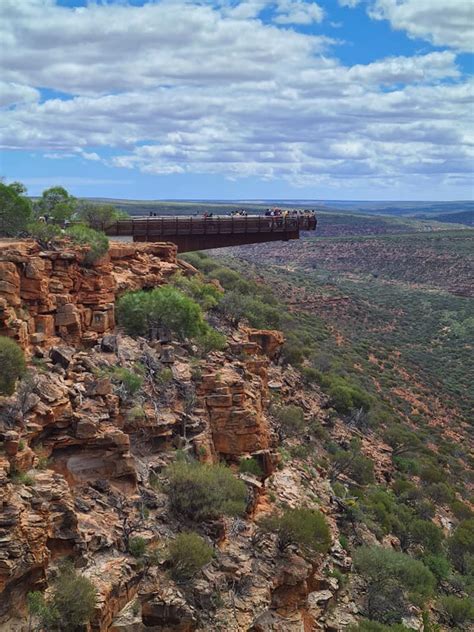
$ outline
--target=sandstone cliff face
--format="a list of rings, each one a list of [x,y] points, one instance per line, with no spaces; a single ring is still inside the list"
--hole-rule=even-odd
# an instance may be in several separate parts
[[[25,603],[27,592],[46,588],[59,559],[69,555],[98,588],[99,600],[90,630],[124,632],[214,630],[287,630],[297,632],[322,629],[340,629],[324,623],[327,606],[338,589],[338,581],[326,575],[335,565],[345,572],[351,563],[338,543],[328,482],[304,469],[279,463],[278,434],[269,409],[273,395],[302,406],[308,416],[326,419],[319,396],[308,399],[300,390],[296,373],[273,364],[284,338],[280,332],[243,329],[232,332],[227,350],[196,357],[193,345],[164,340],[151,343],[114,332],[114,298],[123,290],[153,287],[163,282],[179,268],[174,246],[113,244],[109,257],[92,268],[83,267],[78,251],[43,252],[30,242],[0,249],[0,334],[14,337],[36,357],[36,365],[13,398],[0,398],[0,559],[0,630],[25,630]],[[227,461],[235,470],[241,456],[253,456],[262,468],[263,476],[240,475],[248,487],[248,517],[227,519],[205,526],[207,537],[217,543],[214,561],[185,587],[170,580],[165,563],[146,569],[127,553],[127,539],[133,532],[161,551],[182,527],[168,511],[167,496],[154,484],[179,448],[206,462]],[[322,500],[335,542],[330,557],[307,560],[291,549],[282,556],[274,535],[262,535],[255,522],[276,504],[316,506]],[[144,383],[138,398],[129,398],[113,377],[116,366],[133,370],[139,363],[144,369]],[[172,378],[165,383],[158,377],[171,367]],[[343,613],[349,623],[354,620],[352,611]]]
[[[59,339],[71,344],[92,343],[105,333],[113,330],[115,326],[114,305],[117,295],[124,291],[155,287],[163,282],[179,268],[176,258],[177,247],[172,244],[140,244],[112,243],[106,256],[91,267],[83,266],[84,253],[64,243],[64,249],[51,251],[41,251],[36,242],[0,243],[0,334],[15,338],[24,348],[49,347]]]

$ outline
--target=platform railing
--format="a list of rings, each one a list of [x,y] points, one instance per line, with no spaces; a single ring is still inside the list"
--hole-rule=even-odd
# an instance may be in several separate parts
[[[316,217],[312,215],[307,216],[303,215],[298,217],[268,216],[232,216],[198,217],[184,216],[140,217],[121,219],[111,223],[97,223],[94,227],[104,231],[108,236],[157,237],[163,237],[175,235],[199,235],[268,233],[279,232],[283,233],[304,230],[314,230],[316,226]]]

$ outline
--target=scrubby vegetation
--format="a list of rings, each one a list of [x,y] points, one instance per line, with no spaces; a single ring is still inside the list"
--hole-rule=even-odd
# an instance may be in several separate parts
[[[168,493],[171,510],[177,515],[190,521],[197,522],[205,520],[211,520],[223,515],[239,515],[245,513],[246,505],[247,491],[244,483],[235,477],[230,469],[223,465],[207,465],[196,462],[188,462],[179,459],[167,469],[168,486]]]
[[[170,286],[164,286],[148,292],[143,291],[126,293],[117,303],[117,314],[119,322],[130,335],[143,335],[155,340],[160,327],[165,327],[181,338],[197,336],[205,332],[205,325],[202,311],[198,304],[175,288]]]
[[[293,544],[299,546],[303,550],[310,554],[327,552],[331,543],[330,533],[323,514],[316,510],[312,509],[301,508],[293,509],[289,508],[284,510],[281,515],[274,515],[267,518],[263,519],[261,523],[264,528],[276,533],[278,537],[278,545],[281,550],[285,550],[289,545]]]
[[[356,570],[362,574],[367,581],[367,593],[366,608],[368,617],[384,623],[399,623],[408,610],[410,604],[415,603],[421,606],[432,594],[435,587],[435,579],[432,573],[419,561],[412,558],[405,554],[381,547],[363,547],[355,551],[354,560]]]
[[[179,534],[170,544],[168,548],[172,576],[179,581],[184,581],[189,579],[204,566],[212,560],[213,556],[213,550],[200,535],[194,532]]]
[[[14,341],[6,337],[0,335],[0,395],[11,395],[14,391],[17,380],[23,376],[26,372],[26,364],[23,352],[20,346]]]
[[[67,630],[72,632],[83,628],[84,624],[90,621],[96,605],[97,597],[97,592],[95,587],[89,579],[78,574],[70,562],[64,562],[61,566],[58,574],[54,582],[51,596],[47,599],[39,592],[28,593],[28,604],[30,615],[38,620],[43,629],[50,630]]]
[[[83,225],[77,224],[67,229],[66,233],[68,237],[70,237],[74,243],[88,247],[84,260],[86,264],[93,264],[107,253],[109,246],[109,242],[107,236],[103,233]]]

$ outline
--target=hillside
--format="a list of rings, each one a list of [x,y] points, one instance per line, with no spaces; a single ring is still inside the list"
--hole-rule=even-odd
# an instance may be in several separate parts
[[[215,252],[215,257],[190,252],[180,261],[172,244],[110,244],[106,255],[90,260],[88,246],[77,247],[60,235],[44,246],[32,241],[0,241],[0,389],[0,591],[0,630],[25,632],[31,628],[70,630],[88,620],[90,632],[190,632],[195,631],[264,632],[403,632],[423,629],[468,630],[473,618],[471,565],[474,485],[470,390],[474,381],[471,344],[473,324],[469,277],[471,231],[417,232],[366,236],[367,218],[348,219],[363,232],[356,238],[331,237]],[[431,256],[418,283],[413,282],[413,265]],[[28,371],[17,359],[24,353]]]

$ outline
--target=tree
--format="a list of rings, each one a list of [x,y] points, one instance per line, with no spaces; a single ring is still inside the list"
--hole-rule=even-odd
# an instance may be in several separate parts
[[[19,183],[14,183],[7,185],[0,183],[0,236],[9,237],[14,237],[26,229],[28,223],[31,219],[32,215],[31,202],[24,196],[25,188]]]
[[[102,230],[122,217],[127,215],[111,204],[96,204],[88,202],[83,202],[79,204],[77,211],[77,218],[82,222],[93,228],[99,228]]]
[[[355,569],[366,579],[368,584],[367,599],[367,613],[370,618],[385,623],[399,623],[407,611],[409,603],[422,603],[431,596],[436,583],[433,574],[422,562],[411,558],[408,555],[378,546],[372,547],[362,547],[357,550],[354,556]]]
[[[42,196],[36,204],[36,210],[39,215],[47,216],[47,217],[60,222],[70,219],[76,209],[77,203],[76,198],[70,195],[64,187],[56,186],[43,191]]]
[[[0,335],[0,395],[10,395],[14,392],[16,381],[26,373],[26,365],[23,352],[19,345],[14,340]]]

